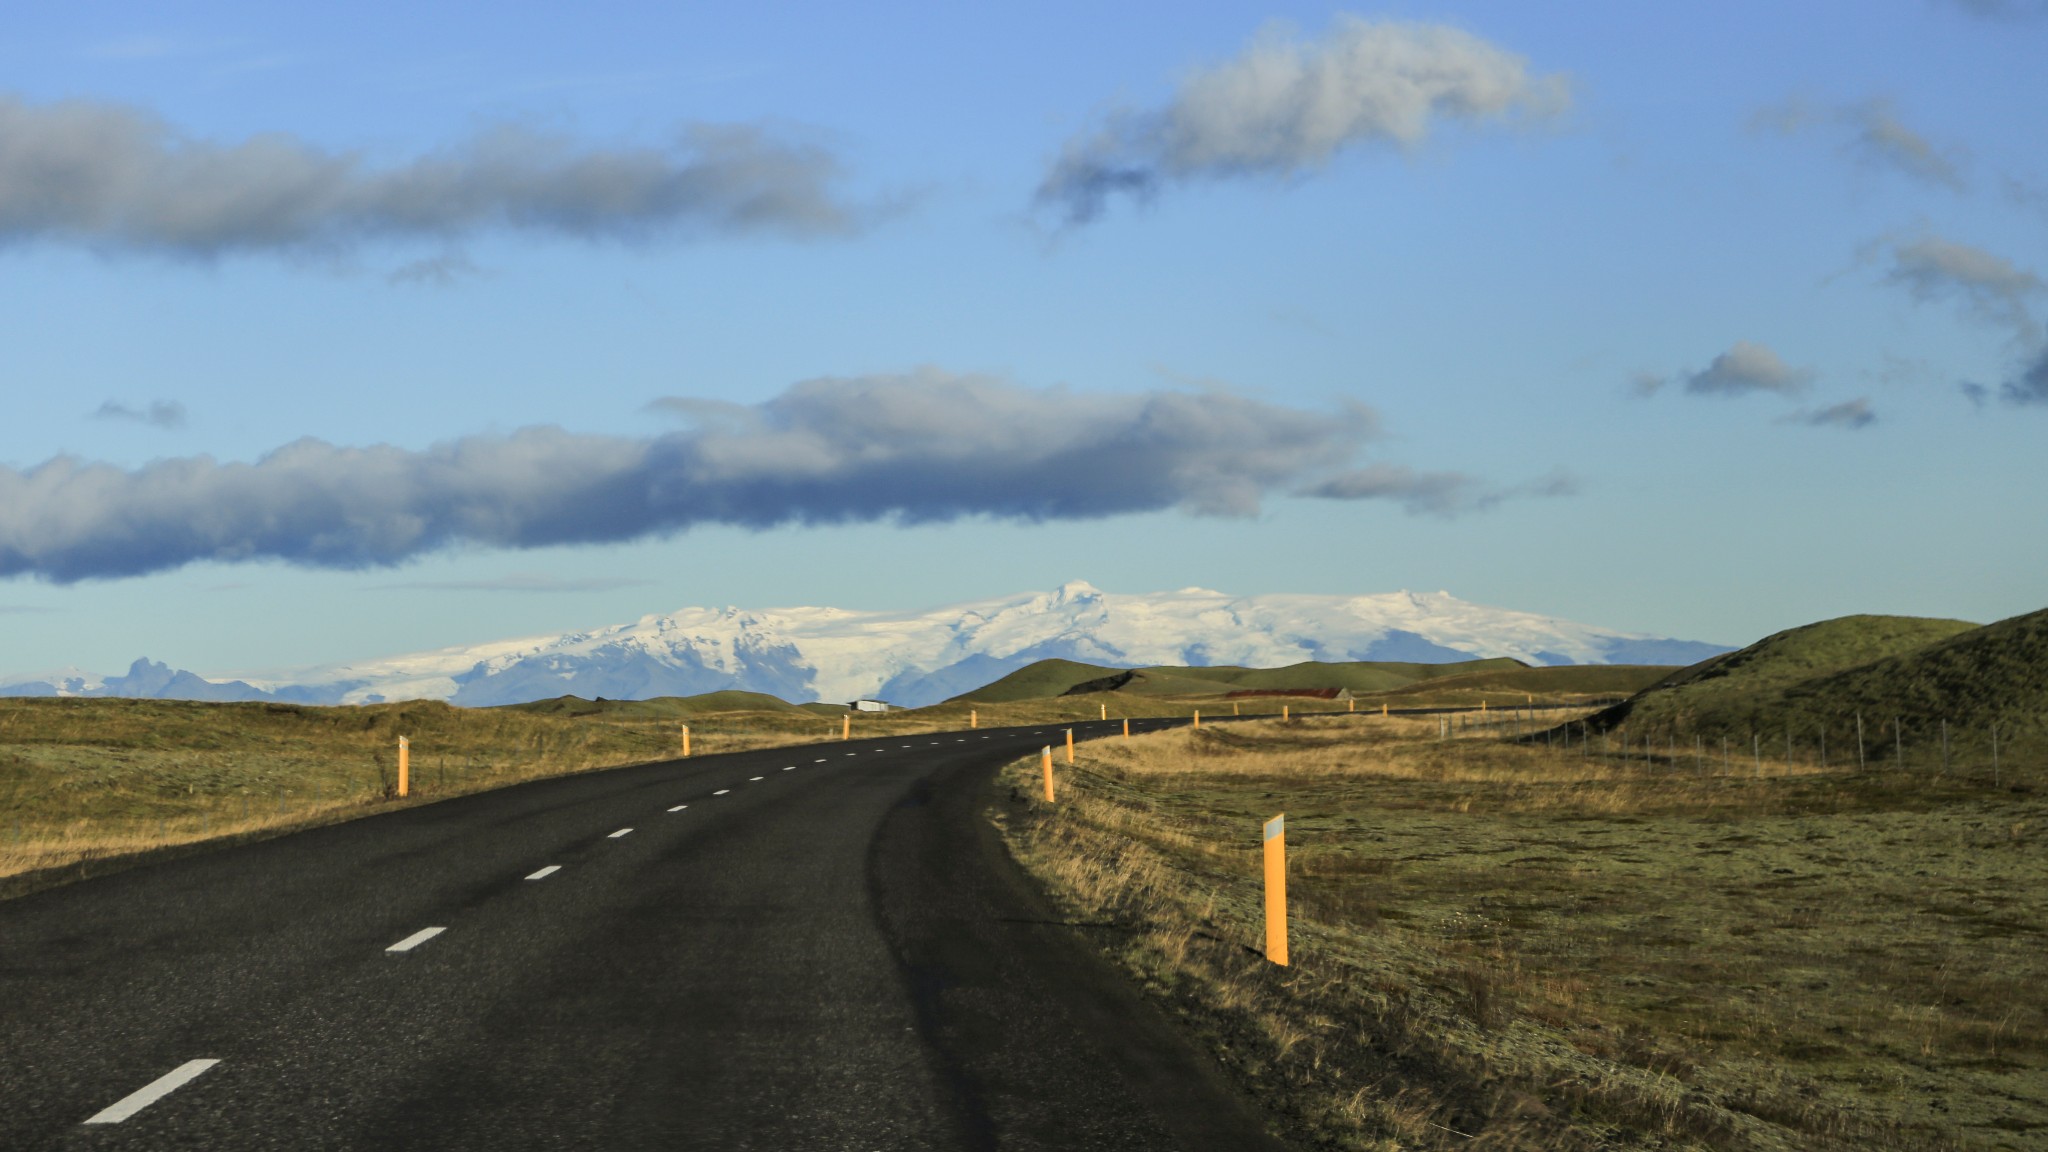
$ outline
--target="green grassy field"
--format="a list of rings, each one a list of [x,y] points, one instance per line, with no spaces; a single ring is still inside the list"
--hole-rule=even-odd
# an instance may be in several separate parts
[[[1477,735],[1442,742],[1433,720],[1354,716],[1254,722],[1085,745],[1076,768],[1058,764],[1059,802],[1039,799],[1036,762],[1014,764],[997,817],[1014,852],[1100,945],[1194,1029],[1308,1143],[1339,1148],[1640,1149],[2041,1149],[2048,1143],[2048,772],[2037,758],[1994,785],[1987,774],[1842,770],[1767,759],[1762,773],[1591,747],[1506,742]],[[1260,959],[1260,822],[1287,813],[1293,966],[1282,970]]]

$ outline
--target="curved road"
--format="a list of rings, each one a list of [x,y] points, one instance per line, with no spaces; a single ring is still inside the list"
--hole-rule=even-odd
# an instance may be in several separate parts
[[[1278,1149],[1259,1114],[1140,997],[1057,922],[1003,854],[980,810],[993,768],[1061,737],[1052,727],[897,737],[698,758],[527,784],[143,868],[0,904],[0,1148],[851,1149]],[[1114,723],[1077,725],[1077,736],[1108,735]]]

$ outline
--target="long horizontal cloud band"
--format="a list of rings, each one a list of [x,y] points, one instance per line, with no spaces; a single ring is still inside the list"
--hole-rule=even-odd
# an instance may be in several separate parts
[[[538,231],[586,239],[620,239],[655,234],[773,233],[802,237],[854,232],[863,214],[834,194],[840,164],[821,148],[787,142],[749,125],[689,125],[666,147],[597,147],[520,127],[502,127],[400,164],[378,167],[355,154],[329,151],[279,132],[224,144],[192,138],[143,109],[81,100],[40,105],[0,96],[0,242],[50,240],[207,258],[238,252],[344,247],[370,239],[455,239],[490,228]]]
[[[1226,392],[1108,395],[1021,387],[998,379],[927,371],[907,375],[809,380],[758,406],[678,400],[658,404],[692,418],[692,428],[647,438],[583,435],[543,426],[500,437],[468,437],[417,451],[388,446],[354,448],[301,439],[251,463],[220,463],[206,456],[158,461],[132,471],[63,456],[26,470],[0,468],[0,576],[32,575],[60,582],[140,575],[200,561],[278,560],[321,568],[389,566],[457,543],[510,548],[624,541],[716,524],[762,528],[789,523],[936,522],[977,515],[1028,520],[1077,519],[1171,509],[1209,515],[1251,515],[1266,495],[1342,465],[1375,433],[1375,416],[1362,406],[1316,411],[1277,406]]]

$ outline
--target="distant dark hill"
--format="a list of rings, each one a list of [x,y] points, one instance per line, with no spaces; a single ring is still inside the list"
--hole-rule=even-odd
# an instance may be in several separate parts
[[[547,715],[578,716],[601,715],[637,719],[656,719],[738,711],[803,713],[804,709],[769,694],[737,690],[726,690],[686,697],[662,697],[645,700],[584,699],[573,694],[534,702],[498,706],[504,710]]]
[[[954,698],[961,701],[1007,702],[1100,692],[1159,697],[1221,696],[1236,689],[1345,688],[1355,693],[1380,692],[1430,680],[1479,673],[1523,673],[1539,671],[1507,657],[1444,663],[1385,662],[1304,662],[1280,668],[1254,669],[1235,666],[1157,666],[1132,669],[1119,669],[1060,659],[1041,660],[989,684]],[[1552,672],[1595,673],[1609,666],[1546,670]]]
[[[2048,609],[1980,627],[1955,621],[1873,616],[1846,617],[1780,633],[1742,650],[1687,669],[1597,717],[1595,723],[1747,741],[1753,736],[1781,743],[1789,733],[1799,745],[1816,744],[1823,729],[1838,757],[1850,755],[1859,713],[1873,757],[1902,744],[1927,764],[1946,721],[1952,745],[1967,746],[1977,758],[1988,748],[1990,725],[1997,724],[2005,741],[2048,735]]]
[[[954,696],[951,700],[997,703],[1048,698],[1062,695],[1081,683],[1114,677],[1127,670],[1057,658],[1036,661],[982,686]]]
[[[1398,708],[1413,704],[1460,705],[1487,699],[1514,698],[1517,693],[1535,697],[1538,702],[1611,699],[1629,696],[1671,676],[1674,670],[1668,665],[1575,665],[1546,667],[1516,667],[1468,672],[1420,681],[1374,695],[1374,699]]]

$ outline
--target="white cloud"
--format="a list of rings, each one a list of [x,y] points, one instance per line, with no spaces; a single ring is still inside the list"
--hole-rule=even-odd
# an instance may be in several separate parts
[[[1201,515],[1250,516],[1266,496],[1342,466],[1375,431],[1373,413],[1359,404],[1332,411],[1281,407],[1223,391],[1114,394],[1023,387],[1000,379],[924,369],[904,375],[810,379],[759,405],[672,403],[694,421],[689,429],[645,438],[580,435],[549,426],[461,439],[415,451],[384,445],[356,449],[302,439],[251,463],[221,463],[205,456],[162,459],[132,470],[62,456],[25,470],[0,467],[0,576],[29,574],[60,582],[144,574],[199,561],[277,560],[329,569],[386,566],[457,544],[510,548],[621,541],[682,532],[693,526],[948,521],[973,515],[1042,522],[1174,509]]]
[[[1374,21],[1340,13],[1321,38],[1305,41],[1279,25],[1269,26],[1236,58],[1188,73],[1166,107],[1116,114],[1068,143],[1036,193],[1038,202],[1074,224],[1094,219],[1117,192],[1147,198],[1171,183],[1245,175],[1289,175],[1322,166],[1344,149],[1375,142],[1406,148],[1420,147],[1444,122],[1492,119],[1519,113],[1540,116],[1560,111],[1569,101],[1563,78],[1532,76],[1526,60],[1459,29],[1440,25]]]
[[[1899,119],[1889,100],[1875,99],[1849,105],[1822,107],[1798,99],[1761,110],[1750,119],[1753,128],[1771,130],[1790,135],[1814,128],[1835,127],[1847,132],[1843,142],[1850,154],[1869,166],[1894,171],[1922,181],[1961,191],[1967,185],[1963,172],[1966,157],[1960,148],[1940,146]]]
[[[1789,395],[1803,391],[1815,377],[1813,371],[1790,367],[1772,350],[1766,346],[1746,341],[1739,341],[1714,359],[1706,369],[1684,376],[1683,381],[1686,392],[1702,395],[1739,395],[1760,392]]]
[[[2048,290],[2048,285],[2038,276],[1989,251],[1934,236],[1924,236],[1892,246],[1893,265],[1886,278],[1888,282],[1906,287],[1917,301],[1960,300],[1968,311],[1980,318],[2011,329],[2020,340],[2036,338],[2040,332],[2029,311],[2028,301]]]
[[[0,96],[0,244],[42,241],[202,258],[255,252],[344,250],[372,240],[427,240],[439,243],[488,230],[540,232],[588,240],[761,233],[804,238],[847,234],[861,227],[863,213],[837,196],[840,163],[822,148],[779,140],[757,126],[691,125],[660,146],[600,147],[520,127],[501,127],[397,165],[376,166],[358,154],[329,151],[282,132],[225,143],[196,139],[141,108],[72,100],[40,105]]]

